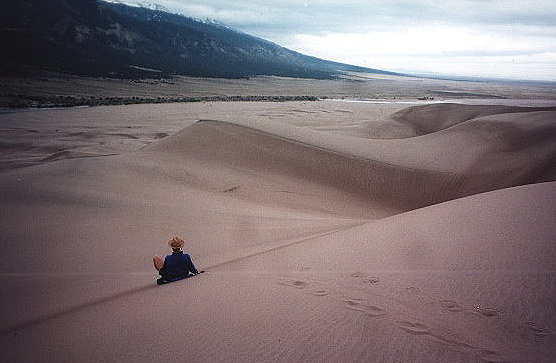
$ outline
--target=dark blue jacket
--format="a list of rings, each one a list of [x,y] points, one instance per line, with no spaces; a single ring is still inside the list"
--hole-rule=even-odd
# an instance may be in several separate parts
[[[189,255],[184,253],[181,251],[179,252],[173,252],[172,255],[166,255],[164,262],[163,267],[160,271],[160,273],[165,279],[169,279],[186,276],[190,273],[197,274],[198,272],[193,264]]]

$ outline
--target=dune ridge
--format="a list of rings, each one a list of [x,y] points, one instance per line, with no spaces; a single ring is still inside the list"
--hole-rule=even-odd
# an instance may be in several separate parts
[[[39,165],[1,173],[0,240],[4,255],[0,268],[0,289],[7,292],[0,307],[0,361],[144,361],[156,359],[191,360],[206,362],[340,362],[458,362],[499,361],[551,362],[556,353],[555,277],[556,159],[556,111],[552,108],[525,108],[447,104],[421,106],[400,111],[378,121],[381,138],[376,132],[344,134],[342,114],[335,113],[324,130],[315,119],[273,120],[227,117],[190,123],[180,131],[138,151],[108,156],[46,161]],[[184,237],[196,266],[208,272],[178,283],[155,287],[150,256],[167,253],[164,241],[176,234]],[[372,121],[355,127],[372,128]]]
[[[555,111],[556,107],[526,107],[499,105],[463,105],[455,103],[441,103],[422,106],[414,106],[398,111],[391,115],[392,119],[406,125],[410,126],[415,132],[416,136],[438,131],[472,119],[499,114],[505,114],[544,111]]]
[[[423,112],[432,107],[438,114],[435,120],[437,124],[443,122],[445,113],[454,113],[461,119],[451,125],[437,128],[436,134],[426,137],[396,140],[378,140],[357,138],[341,135],[322,136],[322,132],[268,123],[254,128],[252,124],[244,122],[227,123],[211,120],[204,120],[147,149],[159,152],[178,154],[190,158],[199,158],[202,162],[217,161],[227,166],[241,167],[294,176],[348,190],[374,202],[402,210],[409,210],[473,194],[501,188],[551,180],[556,176],[556,147],[553,142],[556,137],[556,127],[553,121],[556,115],[553,108],[532,108],[501,106],[447,105],[416,106]],[[413,111],[403,119],[405,123],[417,123]],[[399,122],[402,118],[401,111],[391,117]],[[318,140],[310,145],[308,140]]]

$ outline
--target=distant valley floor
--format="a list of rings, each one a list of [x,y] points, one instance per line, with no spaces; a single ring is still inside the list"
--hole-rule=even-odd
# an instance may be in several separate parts
[[[436,100],[466,98],[495,99],[556,99],[556,84],[544,83],[525,83],[470,81],[453,81],[377,74],[357,73],[347,74],[336,80],[318,80],[278,77],[255,77],[243,79],[199,78],[177,76],[170,79],[119,79],[83,77],[50,73],[23,78],[0,76],[0,107],[7,108],[38,107],[57,107],[152,103],[215,101],[270,101],[315,100],[319,98],[338,98],[404,100]]]

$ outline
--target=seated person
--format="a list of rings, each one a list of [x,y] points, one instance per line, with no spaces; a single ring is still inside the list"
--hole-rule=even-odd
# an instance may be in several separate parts
[[[166,281],[171,281],[183,278],[188,277],[190,273],[195,274],[199,273],[193,264],[189,255],[183,253],[182,249],[184,245],[184,241],[175,236],[168,244],[172,249],[172,254],[166,256],[164,261],[158,256],[153,256],[153,260],[154,266],[161,276],[159,280]]]

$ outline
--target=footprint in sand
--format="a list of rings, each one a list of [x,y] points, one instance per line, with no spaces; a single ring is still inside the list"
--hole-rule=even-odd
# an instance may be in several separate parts
[[[375,277],[369,276],[361,272],[356,272],[349,275],[353,278],[361,280],[364,282],[371,284],[376,284],[379,282],[379,278],[377,277]]]
[[[372,305],[364,300],[354,299],[348,299],[344,301],[347,307],[352,310],[364,312],[374,317],[382,316],[387,314],[387,311],[385,309]]]
[[[482,360],[486,362],[506,362],[507,360],[498,353],[494,351],[486,350],[482,350],[479,355]]]
[[[461,306],[456,302],[451,300],[443,300],[442,302],[441,300],[441,305],[443,309],[443,310],[451,312],[458,312],[462,310]]]
[[[303,289],[309,286],[309,284],[303,281],[298,280],[292,281],[287,280],[289,281],[284,281],[280,282],[281,285],[298,288],[299,289]]]
[[[278,284],[285,286],[293,287],[299,289],[305,289],[311,286],[307,283],[303,281],[299,280],[285,280],[287,281],[282,281]],[[312,288],[307,292],[314,296],[325,296],[329,295],[329,291],[325,289],[319,288]]]
[[[528,328],[534,335],[537,340],[543,339],[547,337],[551,334],[550,331],[547,330],[541,326],[536,323],[532,322],[528,322],[524,324],[526,328]]]
[[[410,294],[418,294],[422,291],[417,287],[413,286],[410,286],[406,288],[406,292]]]
[[[329,295],[329,292],[327,290],[323,289],[316,289],[311,291],[311,294],[315,296],[324,296]]]
[[[475,306],[473,310],[477,313],[484,316],[489,317],[495,316],[498,315],[498,310],[493,308],[485,307]]]
[[[416,322],[402,321],[403,322],[399,322],[399,327],[406,332],[411,334],[418,335],[426,335],[431,334],[431,330],[427,325]]]

